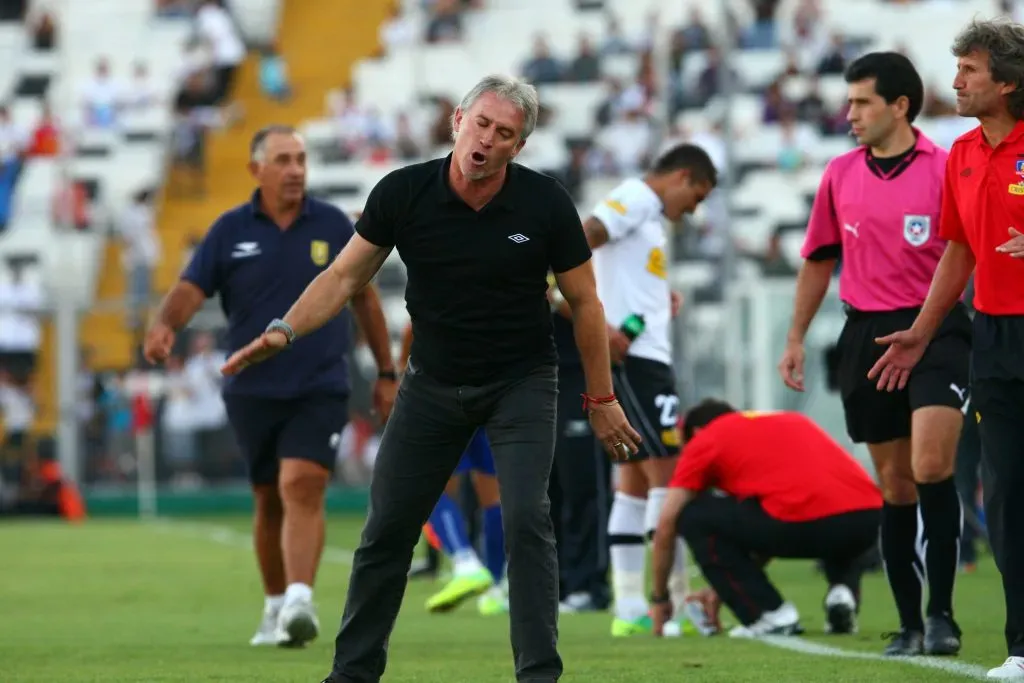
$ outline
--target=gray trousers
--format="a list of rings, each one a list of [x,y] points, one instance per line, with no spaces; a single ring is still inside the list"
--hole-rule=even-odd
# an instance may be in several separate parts
[[[554,451],[558,375],[554,366],[541,366],[517,378],[475,388],[441,383],[417,370],[411,360],[378,450],[371,483],[368,517],[354,558],[346,605],[337,639],[332,675],[344,683],[377,683],[385,672],[388,640],[402,603],[413,553],[422,529],[476,428],[486,426],[498,475],[506,545],[510,606],[510,635],[518,682],[554,683],[563,671],[557,648],[558,564],[547,489]]]

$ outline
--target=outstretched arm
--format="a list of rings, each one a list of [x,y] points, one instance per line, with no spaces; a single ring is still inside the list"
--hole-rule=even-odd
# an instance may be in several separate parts
[[[391,248],[376,246],[357,234],[352,237],[332,264],[312,281],[284,317],[284,322],[290,327],[295,338],[309,334],[321,327],[337,315],[356,294],[364,288],[380,267]],[[287,346],[287,337],[283,331],[275,330],[263,334],[231,356],[221,370],[226,375],[236,374],[252,364],[262,362]],[[389,357],[389,353],[377,359]],[[365,330],[369,335],[374,330]]]
[[[298,338],[314,332],[340,313],[357,292],[363,289],[377,272],[387,257],[390,249],[374,245],[356,232],[329,267],[313,280],[283,318]]]

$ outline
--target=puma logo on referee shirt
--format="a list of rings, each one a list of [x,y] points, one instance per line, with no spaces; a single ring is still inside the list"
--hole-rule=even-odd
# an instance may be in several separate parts
[[[848,232],[852,233],[855,237],[859,239],[859,222],[852,225],[848,223],[844,223],[843,228]]]

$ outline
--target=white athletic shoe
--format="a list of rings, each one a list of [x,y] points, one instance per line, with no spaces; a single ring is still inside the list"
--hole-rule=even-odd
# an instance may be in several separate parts
[[[836,585],[831,588],[825,599],[825,609],[826,613],[825,632],[831,634],[852,634],[857,633],[856,602],[854,595],[846,585]]]
[[[283,606],[278,616],[275,633],[277,644],[288,647],[301,647],[315,639],[319,632],[319,623],[314,606],[311,601],[302,599],[294,599]]]
[[[279,614],[279,610],[265,609],[258,630],[250,640],[250,645],[255,646],[263,646],[278,645],[278,640],[276,632]]]
[[[1024,657],[1011,656],[1000,666],[989,670],[987,674],[987,679],[1009,681],[1024,681]]]
[[[729,637],[740,638],[754,638],[772,635],[782,636],[797,635],[804,631],[799,624],[799,615],[796,609],[792,604],[787,602],[774,611],[765,612],[758,621],[746,626],[740,625],[733,628],[729,633]]]

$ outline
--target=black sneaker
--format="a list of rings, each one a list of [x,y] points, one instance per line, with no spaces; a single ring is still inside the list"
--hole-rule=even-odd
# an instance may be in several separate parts
[[[890,642],[883,652],[884,656],[899,657],[915,656],[923,654],[923,645],[924,635],[919,631],[903,629],[898,632],[882,633],[882,639],[889,638]]]
[[[924,642],[924,652],[929,655],[946,656],[957,655],[961,648],[961,630],[952,617],[945,615],[940,616],[929,616],[926,620]]]

